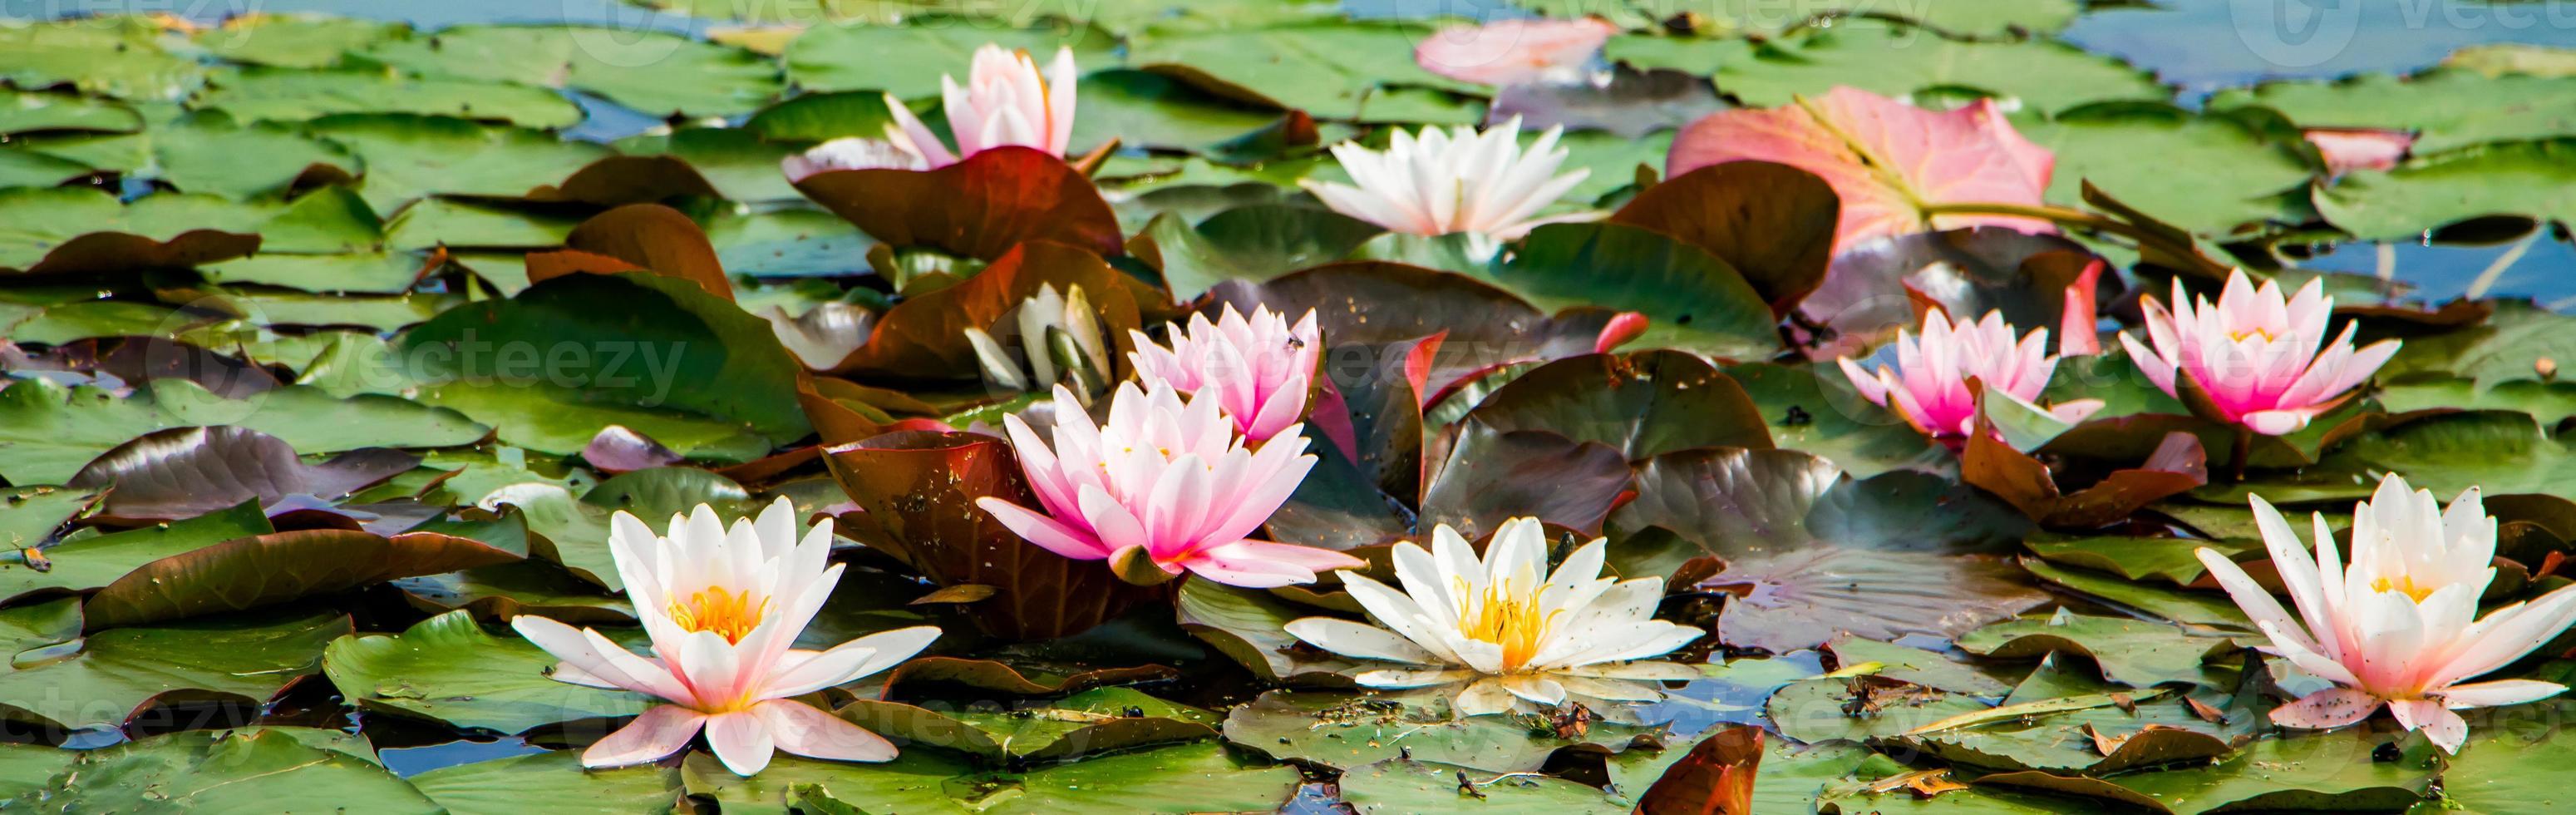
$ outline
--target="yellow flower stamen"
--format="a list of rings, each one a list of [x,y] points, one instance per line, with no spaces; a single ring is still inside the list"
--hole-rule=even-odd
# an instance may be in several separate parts
[[[692,632],[713,632],[736,644],[756,628],[765,614],[770,599],[764,597],[756,604],[752,603],[749,592],[737,594],[722,587],[710,587],[693,594],[685,600],[673,600],[668,609],[668,616],[683,629]]]
[[[1514,593],[1509,579],[1489,585],[1459,616],[1458,633],[1467,638],[1502,646],[1502,666],[1505,672],[1517,671],[1535,658],[1547,639],[1559,610],[1542,611],[1543,592]],[[1464,580],[1459,578],[1456,591],[1463,596],[1471,590]]]
[[[2385,576],[2375,578],[2370,585],[2374,592],[2386,593],[2392,591],[2403,593],[2415,602],[2420,604],[2433,592],[2435,588],[2418,584],[2408,575],[2400,575],[2393,580]]]
[[[2229,336],[2232,340],[2239,341],[2258,336],[2267,342],[2279,339],[2272,332],[2265,328],[2251,328],[2229,332]]]

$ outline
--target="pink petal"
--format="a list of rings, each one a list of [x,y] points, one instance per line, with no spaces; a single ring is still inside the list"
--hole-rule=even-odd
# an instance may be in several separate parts
[[[2270,715],[2273,722],[2281,726],[2312,729],[2329,729],[2353,724],[2364,720],[2380,706],[2381,701],[2367,693],[2355,689],[2338,687],[2314,692],[2294,702],[2275,708]]]
[[[633,721],[587,748],[581,756],[584,767],[597,768],[622,766],[653,761],[666,757],[684,748],[706,722],[706,716],[684,707],[668,704],[651,707]]]
[[[2394,168],[2409,152],[2415,139],[2411,133],[2390,130],[2313,128],[2304,131],[2303,136],[2319,150],[2332,174],[2339,175],[2356,170],[2386,170]]]
[[[1755,160],[1783,163],[1814,173],[1831,185],[1842,201],[1835,253],[1872,239],[1944,228],[1989,224],[2033,232],[2055,232],[2047,221],[1999,216],[1925,216],[1916,203],[1981,202],[2039,205],[2053,170],[2053,155],[2018,135],[1988,99],[1948,113],[1927,111],[1859,89],[1839,86],[1823,96],[1776,108],[1721,111],[1692,123],[1677,136],[1667,159],[1668,175],[1677,176],[1699,168],[1732,161]]]
[[[839,761],[880,762],[891,760],[899,754],[896,747],[884,738],[857,725],[799,702],[784,700],[769,700],[754,706],[751,711],[757,715],[778,748],[800,756]]]
[[[2565,686],[2554,683],[2522,679],[2508,679],[2451,686],[2440,691],[2439,696],[2446,706],[2456,709],[2524,704],[2549,698],[2567,690]]]
[[[738,776],[749,777],[758,773],[770,763],[776,743],[762,717],[749,709],[707,717],[705,729],[708,743],[720,761]]]
[[[2410,731],[2421,730],[2447,754],[2456,754],[2466,739],[2467,725],[2464,719],[2438,701],[2426,699],[2391,701],[2390,706],[2396,719]]]
[[[2302,409],[2298,410],[2270,410],[2247,413],[2240,417],[2240,422],[2250,430],[2264,435],[2279,436],[2295,433],[2305,428],[2313,416],[2313,410]]]
[[[977,506],[992,514],[996,521],[1024,539],[1059,555],[1079,560],[1105,559],[1109,553],[1098,540],[1082,530],[998,498],[988,496],[978,499]]]

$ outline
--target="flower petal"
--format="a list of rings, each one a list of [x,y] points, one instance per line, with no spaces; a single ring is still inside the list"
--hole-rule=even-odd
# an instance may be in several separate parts
[[[752,708],[779,749],[801,756],[838,761],[881,762],[896,758],[898,749],[884,738],[857,725],[799,702],[780,699],[761,702]]]
[[[707,717],[706,732],[708,743],[721,763],[738,776],[749,777],[763,770],[771,760],[775,746],[775,741],[766,724],[759,715],[749,709]]]
[[[682,750],[704,725],[706,716],[682,706],[665,704],[651,707],[630,723],[588,747],[581,756],[583,766],[590,768],[616,767],[654,761]]]
[[[2280,726],[2313,729],[2329,729],[2354,724],[2365,719],[2380,706],[2381,700],[2357,689],[2338,687],[2314,692],[2294,702],[2276,708],[2269,714],[2272,721]]]

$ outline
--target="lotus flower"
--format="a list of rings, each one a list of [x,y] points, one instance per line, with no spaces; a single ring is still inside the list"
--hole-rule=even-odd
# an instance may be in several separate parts
[[[1212,397],[1250,441],[1267,441],[1295,423],[1304,412],[1311,381],[1322,348],[1314,311],[1310,309],[1293,328],[1282,315],[1262,306],[1248,319],[1229,304],[1217,322],[1194,314],[1186,331],[1176,324],[1168,325],[1169,348],[1156,344],[1141,332],[1131,332],[1135,349],[1128,357],[1142,378],[1164,382],[1183,394]]]
[[[2322,294],[2322,279],[2313,279],[2292,298],[2285,298],[2277,281],[2266,281],[2258,291],[2240,268],[2231,275],[2216,305],[2202,297],[2195,306],[2175,280],[2170,311],[2150,298],[2142,300],[2151,351],[2125,332],[2119,338],[2142,373],[2168,394],[2181,398],[2178,379],[2187,378],[2207,400],[2184,399],[2202,411],[2215,411],[2214,418],[2272,436],[2298,432],[2316,416],[2340,404],[2343,395],[2367,379],[2399,349],[2399,341],[2386,340],[2355,351],[2352,339],[2356,326],[2348,322],[2339,338],[2320,349],[2334,301]]]
[[[1031,391],[1070,380],[1078,386],[1070,390],[1085,406],[1092,396],[1105,389],[1110,363],[1105,336],[1090,301],[1080,286],[1070,286],[1063,295],[1051,284],[1045,284],[994,327],[1017,339],[1026,365],[1014,359],[1001,340],[982,328],[967,328],[963,332],[976,355],[986,383],[1010,391]]]
[[[1980,322],[1956,321],[1936,310],[1926,314],[1920,338],[1901,330],[1896,341],[1897,359],[1894,365],[1882,365],[1873,373],[1846,357],[1837,361],[1862,396],[1876,404],[1895,407],[1910,425],[1927,435],[1945,439],[1964,439],[1970,434],[1979,406],[1966,383],[1975,377],[1988,389],[2069,423],[2079,421],[2103,407],[2098,400],[2077,400],[2045,409],[2032,404],[2053,376],[2059,357],[2047,353],[2048,329],[2034,329],[2015,343],[2015,329],[2004,321],[2000,311],[1989,311]]]
[[[888,139],[845,137],[826,141],[800,154],[788,155],[781,160],[781,169],[791,182],[801,182],[813,175],[829,171],[871,169],[923,170],[932,169],[926,157],[906,145]]]
[[[561,662],[551,675],[561,682],[644,693],[665,701],[584,751],[581,762],[589,768],[656,761],[685,747],[702,728],[716,757],[737,775],[750,776],[765,768],[775,748],[812,758],[875,762],[893,759],[898,750],[886,740],[854,724],[790,698],[849,682],[900,663],[938,638],[940,629],[925,625],[872,634],[820,652],[791,647],[831,593],[844,567],[825,564],[833,536],[828,518],[799,538],[793,504],[783,498],[754,519],[738,519],[729,531],[704,503],[686,518],[674,516],[665,535],[657,535],[640,520],[622,510],[613,516],[609,544],[617,572],[651,642],[651,655],[637,655],[596,632],[528,613],[513,618],[512,627]]]
[[[1335,551],[1248,539],[1293,492],[1317,460],[1303,453],[1307,441],[1293,424],[1257,450],[1248,449],[1215,398],[1203,396],[1184,401],[1169,384],[1157,381],[1147,391],[1125,382],[1113,393],[1107,424],[1096,426],[1085,412],[1062,407],[1074,403],[1072,395],[1057,387],[1051,448],[1017,415],[1005,416],[1008,435],[1045,514],[990,496],[977,504],[1018,535],[1057,554],[1080,560],[1108,560],[1120,578],[1146,585],[1188,572],[1225,584],[1262,588],[1312,582],[1318,570],[1361,566],[1363,561]]]
[[[2195,555],[2272,643],[2266,650],[2339,687],[2311,693],[2270,713],[2275,723],[2291,727],[2328,729],[2360,722],[2385,704],[2407,730],[2422,730],[2445,751],[2456,753],[2466,737],[2467,724],[2455,710],[2541,701],[2567,689],[2561,685],[2522,678],[2461,684],[2523,658],[2576,622],[2576,587],[2562,587],[2534,601],[2503,606],[2476,620],[2480,600],[2492,579],[2498,522],[2484,512],[2478,489],[2465,490],[2445,511],[2429,491],[2412,490],[2402,476],[2385,476],[2371,500],[2355,505],[2350,566],[2342,562],[2334,534],[2321,513],[2314,516],[2314,557],[2281,513],[2257,495],[2250,500],[2271,559],[2298,612],[2297,618],[2226,556],[2203,547]]]
[[[1556,174],[1570,151],[1555,146],[1563,128],[1550,128],[1525,150],[1518,143],[1520,120],[1516,118],[1481,133],[1465,125],[1449,131],[1426,127],[1417,134],[1396,130],[1389,149],[1382,152],[1346,142],[1331,149],[1356,186],[1312,181],[1299,182],[1333,210],[1398,232],[1422,235],[1469,233],[1501,240],[1515,239],[1546,220],[1533,217],[1588,176],[1588,168]]]
[[[808,369],[822,371],[835,367],[866,342],[876,319],[876,314],[858,305],[833,301],[818,304],[801,315],[790,316],[782,306],[773,305],[760,314],[770,325],[779,342]]]
[[[2303,137],[2317,148],[2331,175],[2341,175],[2357,170],[2391,170],[2410,153],[2416,136],[2407,131],[2369,129],[2311,128],[2303,131]]]
[[[1354,675],[1360,685],[1384,689],[1457,685],[1452,708],[1461,716],[1501,713],[1530,705],[1560,705],[1571,699],[1598,702],[1653,701],[1664,696],[1650,681],[1697,678],[1697,670],[1677,663],[1636,661],[1667,654],[1701,637],[1703,629],[1652,619],[1663,594],[1664,577],[1642,577],[1621,581],[1600,576],[1607,543],[1598,538],[1575,551],[1551,573],[1546,566],[1546,534],[1535,518],[1514,518],[1499,526],[1480,560],[1473,545],[1446,524],[1436,527],[1429,552],[1411,541],[1395,544],[1393,558],[1402,592],[1356,572],[1340,572],[1347,588],[1378,625],[1334,617],[1308,617],[1289,622],[1285,630],[1307,643],[1344,656],[1400,666],[1372,668]]]
[[[949,76],[943,76],[943,111],[957,142],[954,153],[899,100],[889,95],[885,103],[894,120],[886,135],[897,147],[922,157],[928,168],[944,167],[980,151],[1003,146],[1026,146],[1061,158],[1067,151],[1072,134],[1078,76],[1070,48],[1061,48],[1042,75],[1034,59],[1024,51],[1009,51],[989,43],[975,52],[968,82],[962,88]]]
[[[1609,38],[1620,31],[1617,26],[1597,18],[1587,17],[1573,20],[1515,19],[1445,27],[1419,43],[1414,52],[1415,63],[1429,72],[1460,81],[1497,86],[1531,83],[1574,84],[1589,79],[1589,68]]]

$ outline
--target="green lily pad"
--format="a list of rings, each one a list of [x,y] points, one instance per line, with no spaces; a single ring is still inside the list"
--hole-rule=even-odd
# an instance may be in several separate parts
[[[594,770],[582,768],[577,750],[561,750],[443,767],[407,779],[413,787],[452,815],[510,815],[532,811],[649,811],[671,804],[682,792],[677,768],[650,765]]]
[[[1767,717],[1783,734],[1803,742],[1860,741],[1890,737],[1955,716],[1989,709],[1989,705],[1970,696],[1899,682],[1860,678],[1819,678],[1793,682],[1773,694],[1765,704]],[[1865,695],[1855,693],[1855,688],[1867,689]]]
[[[413,605],[431,613],[463,610],[480,619],[503,620],[522,614],[537,614],[577,625],[631,624],[635,619],[633,606],[624,597],[601,594],[601,586],[581,580],[563,567],[541,560],[530,560],[391,581],[391,585],[402,590]]]
[[[2043,559],[2026,557],[2020,560],[2021,567],[2038,578],[2081,594],[2102,600],[2114,606],[2136,609],[2155,617],[2178,622],[2252,632],[2254,627],[2237,606],[2221,592],[2188,590],[2126,580],[2113,575],[2086,569],[2065,567]]]
[[[1292,605],[1269,593],[1226,586],[1211,581],[1192,579],[1183,583],[1176,599],[1179,625],[1266,681],[1279,681],[1316,674],[1334,674],[1356,664],[1310,647],[1299,648],[1301,641],[1281,628],[1288,622],[1320,611]]]
[[[576,104],[554,93],[539,88],[465,80],[407,77],[378,67],[334,70],[298,70],[252,67],[218,77],[197,102],[204,107],[226,111],[239,120],[301,121],[336,114],[406,114],[507,122],[534,128],[561,128],[581,122],[584,114]]]
[[[2299,732],[2255,741],[2231,756],[2207,766],[2120,775],[2108,779],[2072,778],[2037,771],[1991,774],[1980,783],[2053,790],[2115,800],[2151,809],[2187,815],[2220,810],[2401,810],[2423,798],[2440,768],[2428,745],[2419,740],[2392,760],[2378,760],[2391,738],[2361,730],[2349,729],[2321,733]]]
[[[467,119],[394,113],[365,113],[322,117],[309,123],[308,131],[348,147],[367,166],[361,193],[378,213],[393,213],[402,204],[430,193],[515,197],[538,185],[562,179],[583,166],[612,154],[607,148],[584,142],[568,141],[534,130],[478,124]]]
[[[0,25],[0,78],[17,87],[34,88],[67,83],[81,91],[143,101],[177,101],[203,84],[206,70],[194,60],[173,53],[162,45],[167,39],[158,25],[140,17],[103,16],[94,18],[41,22],[19,20]]]
[[[129,105],[72,93],[7,90],[0,93],[0,134],[18,134],[45,131],[71,131],[109,133],[131,133],[141,130],[145,124],[144,117]]]
[[[1129,62],[1229,96],[1259,100],[1306,111],[1320,118],[1345,119],[1361,118],[1364,107],[1386,93],[1381,86],[1404,85],[1451,91],[1480,92],[1482,88],[1435,75],[1415,64],[1412,54],[1415,43],[1432,32],[1422,25],[1375,22],[1291,23],[1263,28],[1222,29],[1170,34],[1147,38],[1130,46]],[[1379,121],[1410,121],[1417,117],[1393,117],[1372,110],[1370,117]]]
[[[1557,749],[1587,744],[1607,753],[1624,749],[1634,737],[1654,729],[1597,722],[1575,737],[1563,737],[1543,716],[1494,715],[1453,718],[1444,696],[1436,689],[1397,694],[1332,692],[1270,691],[1252,702],[1234,708],[1226,717],[1223,730],[1228,741],[1281,758],[1334,768],[1348,769],[1407,755],[1420,760],[1454,764],[1488,772],[1520,772],[1538,770]]]
[[[2299,151],[2305,143],[2279,140],[2239,120],[2213,115],[2195,115],[2166,104],[2108,103],[2071,108],[2046,119],[2018,116],[2013,123],[2019,134],[2056,155],[2047,198],[2059,202],[2080,202],[2082,185],[2090,184],[2175,225],[2203,234],[2226,235],[2242,224],[2299,220],[2283,208],[2284,194],[2302,191],[2316,171]],[[2197,168],[2193,173],[2159,172],[2174,165]]]
[[[704,795],[732,810],[776,811],[791,805],[842,807],[836,811],[947,813],[1109,815],[1170,809],[1175,801],[1186,801],[1189,808],[1219,811],[1271,810],[1286,802],[1302,779],[1293,767],[1244,762],[1213,742],[1113,755],[1042,767],[1023,773],[979,770],[958,756],[929,748],[914,748],[883,764],[834,763],[778,754],[758,776],[744,779],[723,768],[710,754],[691,753],[681,767],[684,786],[693,795]]]
[[[1976,655],[2000,658],[2022,658],[2069,652],[2091,656],[2107,680],[2136,687],[2201,681],[2203,658],[2236,650],[2230,638],[2192,635],[2173,625],[2137,619],[2076,614],[2062,609],[2049,617],[2018,619],[1990,625],[1959,637],[1958,648]]]
[[[255,503],[245,503],[232,509],[165,524],[116,533],[98,534],[86,529],[44,550],[50,566],[41,572],[20,562],[0,562],[0,597],[19,598],[38,591],[83,592],[99,589],[151,562],[232,540],[272,532],[266,516]]]
[[[1079,115],[1075,119],[1069,150],[1078,154],[1116,138],[1123,147],[1178,150],[1223,151],[1228,142],[1255,137],[1259,131],[1282,124],[1284,111],[1218,97],[1162,74],[1132,69],[1117,69],[1091,72],[1081,79],[1078,90]]]
[[[1759,107],[1789,104],[1798,95],[1820,95],[1836,86],[1850,86],[1898,98],[1933,89],[1967,89],[2018,102],[2021,108],[2048,114],[2086,103],[2110,100],[2165,100],[2170,93],[2142,71],[2055,41],[1991,42],[1949,40],[1909,25],[1857,18],[1788,36],[1754,49],[1750,59],[1721,63],[1712,78],[1718,89]]]
[[[149,195],[124,204],[107,191],[87,187],[0,190],[0,215],[10,219],[10,229],[0,232],[0,269],[39,272],[75,272],[133,268],[181,267],[244,256],[259,245],[250,235],[269,214],[268,209],[238,204],[210,195],[171,194]]]
[[[1775,318],[1763,298],[1736,269],[1700,248],[1645,228],[1612,223],[1550,224],[1534,229],[1508,260],[1491,273],[1498,283],[1545,309],[1588,304],[1643,314],[1651,321],[1638,341],[1644,347],[1677,348],[1720,357],[1755,358],[1769,354],[1780,345]]]
[[[639,715],[651,701],[645,695],[573,685],[547,678],[558,660],[514,633],[487,631],[470,613],[459,611],[432,617],[397,635],[350,636],[333,641],[323,653],[323,670],[345,698],[362,708],[435,721],[458,727],[511,734],[566,721]]]
[[[352,631],[348,616],[335,613],[262,612],[218,618],[203,618],[156,626],[111,629],[68,639],[37,652],[21,651],[10,672],[0,673],[0,716],[68,730],[118,726],[152,703],[207,702],[254,704],[266,701],[301,677],[316,670],[323,645]],[[46,614],[44,605],[7,610],[0,615]]]
[[[1363,242],[1383,232],[1378,226],[1327,210],[1288,204],[1259,204],[1222,211],[1193,226],[1173,212],[1160,215],[1146,225],[1138,237],[1151,242],[1167,285],[1175,298],[1191,299],[1224,280],[1263,281],[1291,271],[1329,263],[1347,256]]]
[[[2565,785],[2549,783],[2546,774],[2528,772],[2529,767],[2548,766],[2567,759],[2574,744],[2545,723],[2548,716],[2563,715],[2569,707],[2561,701],[2526,708],[2498,710],[2499,715],[2477,723],[2460,753],[2448,759],[2442,776],[2441,797],[2444,806],[2471,812],[2547,812],[2569,801],[2570,793]]]
[[[556,25],[539,26],[455,26],[431,34],[380,41],[357,55],[422,77],[580,89],[654,116],[726,116],[753,111],[783,91],[776,64],[745,50],[659,32]],[[518,120],[522,124],[545,127],[546,123]],[[478,110],[472,118],[495,118]]]
[[[2383,73],[2362,74],[2330,82],[2300,81],[2267,83],[2248,89],[2227,89],[2214,94],[2207,103],[2212,110],[2254,104],[2277,110],[2303,127],[2384,129],[2415,132],[2414,153],[2428,155],[2480,144],[2576,136],[2576,77],[2547,77],[2518,74],[2487,76],[2464,70],[2437,69],[2405,78]]]
[[[0,548],[27,548],[46,543],[62,525],[89,508],[100,495],[94,490],[52,486],[11,487],[0,493]]]
[[[2387,171],[2357,170],[2314,192],[2316,209],[2331,223],[2363,239],[2402,239],[2455,222],[2488,215],[2516,215],[2562,222],[2576,221],[2576,195],[2568,181],[2576,172],[2576,141],[2557,140],[2508,143],[2471,147],[2409,162]]]
[[[1631,812],[1633,807],[1594,787],[1546,775],[1509,775],[1497,778],[1491,773],[1448,763],[1393,759],[1353,768],[1340,776],[1341,799],[1361,813],[1508,811],[1603,815]],[[1474,782],[1472,794],[1462,784]]]
[[[262,728],[254,730],[177,732],[81,754],[58,776],[12,803],[87,812],[139,812],[173,808],[212,813],[327,813],[356,811],[432,815],[445,810],[385,768],[345,752],[312,745],[320,733],[298,733],[296,728]],[[292,797],[281,797],[280,790],[292,790]]]
[[[2218,541],[2187,538],[2094,536],[2061,540],[2031,540],[2028,545],[2034,553],[2045,559],[2066,565],[2109,572],[2131,580],[2158,580],[2178,586],[2191,584],[2206,573],[2195,554],[2198,548],[2211,548],[2230,556],[2261,547],[2260,539],[2234,539]]]
[[[20,380],[0,390],[0,475],[15,483],[63,483],[94,457],[139,435],[172,427],[234,424],[279,438],[305,454],[334,453],[366,447],[429,447],[468,444],[482,439],[490,430],[458,413],[390,396],[360,395],[342,399],[310,386],[291,386],[236,399],[226,399],[189,380],[158,379],[132,395],[119,397],[89,386],[67,388],[46,380]]]
[[[690,282],[646,274],[604,275],[575,274],[538,283],[513,298],[452,309],[402,335],[395,349],[421,383],[421,399],[484,418],[505,442],[562,456],[577,453],[607,424],[623,424],[687,456],[738,461],[768,453],[770,443],[793,440],[810,430],[793,394],[802,367],[780,346],[767,322],[747,314]],[[708,382],[727,383],[717,390],[689,385]]]
[[[1044,67],[1060,47],[1073,48],[1077,65],[1086,71],[1116,66],[1117,40],[1090,26],[1069,25],[1035,28],[1019,28],[983,19],[928,15],[911,19],[908,25],[821,25],[808,28],[791,43],[783,56],[789,79],[809,91],[875,90],[908,99],[938,96],[941,76],[967,77],[975,50],[988,43],[1030,53]]]
[[[1977,667],[1962,663],[1942,654],[1914,647],[1860,638],[1847,638],[1827,644],[1838,666],[1846,670],[1867,663],[1877,663],[1877,668],[1870,674],[1949,692],[1981,696],[2001,697],[2010,692],[2012,687]]]
[[[197,45],[213,55],[232,62],[287,68],[329,68],[340,64],[347,52],[358,50],[374,42],[407,32],[404,25],[355,18],[298,14],[248,14],[225,20],[222,25],[199,30],[193,37]]]
[[[1617,448],[1632,461],[1690,448],[1729,446],[1760,449],[1772,446],[1764,420],[1741,386],[1694,355],[1671,351],[1651,351],[1628,355],[1593,354],[1560,360],[1530,371],[1488,396],[1470,416],[1500,431],[1549,430],[1579,441],[1595,441]]]
[[[1793,366],[1762,362],[1746,362],[1721,368],[1745,390],[1765,421],[1776,447],[1810,453],[1838,464],[1851,476],[1865,478],[1893,469],[1902,469],[1944,460],[1949,454],[1890,410],[1862,399],[1839,370],[1823,366]]]
[[[1161,743],[1215,738],[1221,717],[1209,711],[1158,699],[1131,688],[1113,687],[1088,690],[1059,700],[1007,710],[945,709],[863,698],[836,710],[835,714],[878,734],[908,742],[957,750],[997,760],[1043,762]]]

